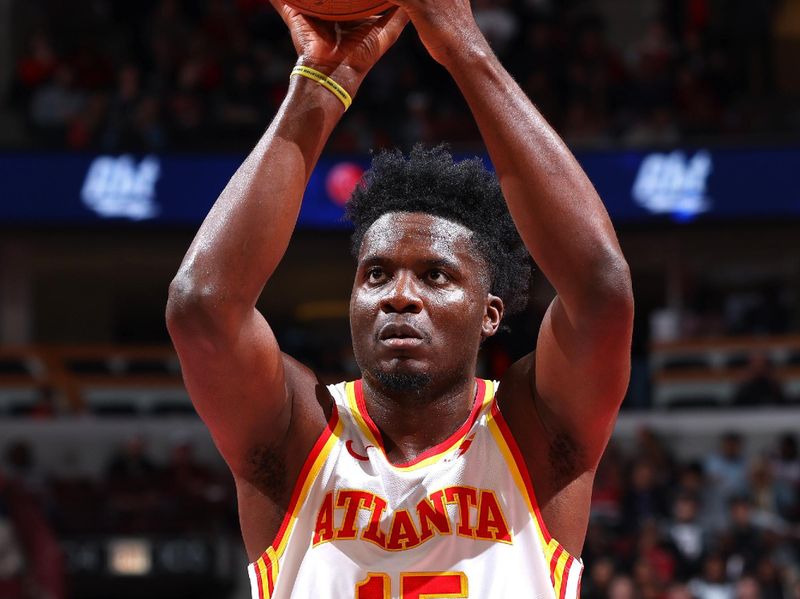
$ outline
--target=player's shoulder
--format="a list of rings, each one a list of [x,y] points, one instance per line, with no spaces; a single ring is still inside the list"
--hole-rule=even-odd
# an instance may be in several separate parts
[[[513,408],[520,404],[532,404],[534,396],[535,382],[535,351],[524,356],[512,364],[500,378],[497,393],[497,401],[500,408]]]
[[[281,352],[281,356],[285,372],[287,377],[297,378],[300,383],[303,379],[316,379],[317,377],[315,373],[307,366],[285,352]]]
[[[298,417],[302,419],[320,420],[320,411],[326,422],[330,415],[333,403],[333,399],[327,386],[321,382],[318,375],[309,367],[286,353],[281,353],[287,394],[292,404],[292,420],[294,424]]]

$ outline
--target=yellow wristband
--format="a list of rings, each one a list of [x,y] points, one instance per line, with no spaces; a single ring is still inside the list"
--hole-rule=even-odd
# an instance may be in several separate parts
[[[312,68],[298,65],[293,68],[290,76],[302,76],[312,80],[318,83],[330,91],[343,103],[345,110],[349,108],[352,103],[352,99],[349,93],[340,85],[332,79],[323,73]]]

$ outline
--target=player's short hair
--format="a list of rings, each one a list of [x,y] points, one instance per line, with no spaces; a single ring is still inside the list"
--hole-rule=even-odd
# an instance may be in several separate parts
[[[384,214],[392,212],[421,212],[444,218],[463,225],[474,233],[473,240],[488,269],[491,278],[490,292],[503,300],[506,315],[523,311],[527,305],[532,265],[532,260],[520,237],[509,213],[496,176],[487,170],[479,158],[475,158],[456,162],[444,145],[429,149],[417,144],[406,158],[400,150],[384,150],[374,155],[371,167],[353,193],[346,206],[346,213],[355,228],[352,238],[352,252],[357,257],[365,234],[371,225]]]

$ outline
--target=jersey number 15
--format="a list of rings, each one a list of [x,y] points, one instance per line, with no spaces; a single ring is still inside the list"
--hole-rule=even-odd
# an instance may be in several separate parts
[[[468,598],[468,584],[466,575],[462,572],[406,572],[400,574],[400,598],[405,599],[423,599],[427,597],[448,598]],[[365,580],[356,585],[355,599],[391,599],[391,580],[388,574],[382,573],[370,572]]]

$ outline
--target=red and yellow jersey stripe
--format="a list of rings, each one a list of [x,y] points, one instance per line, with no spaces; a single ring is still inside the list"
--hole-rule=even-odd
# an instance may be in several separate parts
[[[386,462],[396,470],[414,470],[423,468],[437,462],[442,456],[460,445],[466,438],[482,411],[493,399],[494,391],[492,382],[481,379],[476,379],[476,388],[475,401],[469,416],[462,426],[444,441],[428,449],[413,460],[402,464],[391,464],[387,458]],[[348,384],[346,389],[349,408],[362,432],[372,445],[380,449],[385,457],[385,450],[381,433],[369,415],[364,400],[362,382],[359,380]]]
[[[332,449],[338,441],[342,430],[342,425],[337,408],[334,405],[329,422],[310,452],[298,477],[288,508],[278,532],[272,544],[249,568],[251,587],[258,590],[258,599],[271,599],[279,570],[279,562],[298,518],[299,512],[313,484],[326,461]]]
[[[557,540],[552,537],[542,517],[528,470],[521,452],[508,426],[501,413],[495,399],[487,424],[507,464],[519,491],[526,501],[537,528],[539,537],[550,571],[550,579],[557,599],[576,599],[579,595],[582,562],[569,554]],[[576,592],[568,593],[568,587],[573,587]]]

